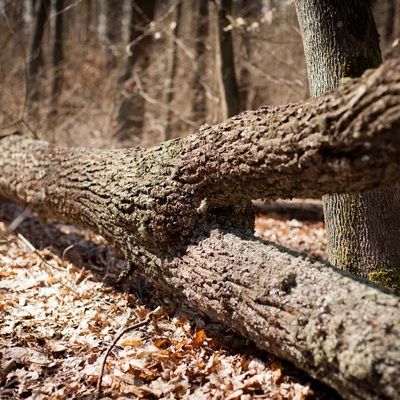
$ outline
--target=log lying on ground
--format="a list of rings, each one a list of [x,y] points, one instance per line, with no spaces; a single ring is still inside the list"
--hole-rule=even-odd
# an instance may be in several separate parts
[[[261,213],[265,215],[273,215],[276,217],[286,219],[295,219],[303,221],[323,221],[324,216],[323,211],[322,202],[318,200],[308,200],[303,201],[299,200],[295,200],[291,201],[287,200],[280,200],[266,203],[260,200],[253,201],[256,213]]]
[[[400,181],[400,60],[394,60],[362,78],[320,98],[297,104],[245,112],[216,127],[203,127],[197,135],[164,143],[152,149],[101,150],[60,148],[41,141],[12,136],[0,139],[0,196],[23,204],[40,213],[91,228],[102,235],[122,251],[128,260],[177,294],[183,295],[209,315],[251,339],[260,347],[288,360],[337,390],[343,397],[351,399],[398,398],[400,394],[400,298],[378,287],[272,244],[254,238],[252,232],[254,221],[251,198],[312,197],[334,192],[358,191]]]

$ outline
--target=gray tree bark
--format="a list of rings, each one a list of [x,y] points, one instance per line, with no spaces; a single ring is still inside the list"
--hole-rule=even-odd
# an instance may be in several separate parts
[[[397,399],[400,394],[400,297],[367,281],[254,237],[252,233],[254,220],[250,200],[255,198],[300,197],[320,196],[327,192],[357,191],[398,182],[400,173],[400,60],[393,60],[379,69],[324,96],[304,103],[245,112],[217,126],[206,128],[187,138],[169,141],[150,149],[100,150],[56,147],[45,142],[14,136],[3,137],[0,141],[0,196],[29,206],[37,212],[88,227],[102,235],[122,251],[130,261],[178,295],[184,296],[206,313],[254,341],[258,346],[292,362],[312,375],[336,389],[344,397],[350,399]]]
[[[400,201],[400,189],[396,186],[375,189],[369,193],[353,194],[334,194],[323,197],[326,229],[328,241],[329,259],[333,265],[385,285],[394,289],[400,290]],[[344,2],[337,0],[332,1],[320,0],[296,0],[296,6],[304,44],[311,96],[315,97],[338,86],[341,78],[358,77],[368,68],[376,68],[381,62],[378,35],[368,1],[353,0]],[[357,102],[351,106],[357,108]]]

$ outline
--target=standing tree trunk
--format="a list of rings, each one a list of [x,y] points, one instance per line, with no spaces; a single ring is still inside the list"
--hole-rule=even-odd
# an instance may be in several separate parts
[[[207,108],[206,95],[205,90],[202,83],[207,70],[207,61],[206,57],[207,51],[207,40],[209,33],[209,23],[208,0],[200,0],[198,3],[198,8],[197,12],[198,18],[196,36],[196,45],[195,49],[196,53],[196,64],[195,75],[193,85],[194,94],[192,111],[193,109],[193,115],[195,120],[205,120]]]
[[[92,35],[91,36],[92,26],[92,15],[91,10],[92,4],[92,0],[83,0],[80,5],[81,16],[80,27],[80,41],[86,43],[90,40],[89,39]]]
[[[324,196],[323,200],[330,261],[336,267],[349,270],[351,273],[366,277],[374,281],[394,289],[400,289],[400,192],[397,186],[376,189],[370,192],[358,194],[336,194]],[[338,0],[296,0],[296,6],[303,39],[311,96],[315,97],[338,86],[341,79],[359,77],[367,68],[376,68],[381,62],[381,55],[376,27],[368,1],[352,0],[345,2]],[[348,105],[352,108],[357,108],[357,101]],[[360,127],[354,126],[355,134]]]
[[[61,93],[62,83],[62,68],[61,66],[64,58],[63,49],[63,18],[64,0],[56,0],[55,5],[55,29],[53,47],[53,59],[54,77],[52,91],[52,108],[55,113],[57,110],[58,99]]]
[[[6,16],[8,23],[12,28],[14,35],[19,35],[24,36],[23,28],[24,30],[24,20],[23,16],[24,10],[24,2],[18,2],[11,0],[6,0],[2,2],[3,12],[4,16]]]
[[[240,72],[239,85],[240,107],[242,110],[252,108],[248,101],[249,97],[253,97],[253,95],[249,96],[249,92],[251,87],[251,72],[243,65]],[[260,0],[255,1],[253,0],[242,0],[240,9],[239,10],[241,15],[245,18],[248,25],[253,22],[261,19],[262,14],[261,14],[263,6]],[[243,46],[241,57],[244,57],[247,62],[251,61],[253,52],[251,38],[247,30],[241,30],[242,48]]]
[[[116,68],[117,51],[117,47],[121,44],[122,38],[122,27],[123,5],[123,1],[115,0],[106,0],[106,28],[107,50],[107,59],[106,64],[108,69]]]
[[[133,0],[131,7],[129,38],[129,42],[127,47],[129,52],[128,56],[125,61],[123,72],[120,78],[121,83],[122,82],[126,81],[132,77],[132,70],[135,66],[138,60],[142,58],[146,59],[148,61],[148,48],[150,40],[150,35],[146,33],[146,29],[148,28],[154,17],[156,0]]]
[[[139,136],[143,128],[145,106],[145,102],[142,96],[137,92],[134,79],[132,79],[133,71],[139,64],[142,70],[147,68],[149,63],[149,56],[151,40],[151,35],[145,32],[154,17],[156,0],[137,0],[132,2],[130,19],[129,40],[127,47],[128,55],[125,60],[121,76],[119,78],[119,82],[122,86],[120,96],[116,117],[117,127],[113,135],[118,137],[119,140],[129,139],[133,136]]]
[[[181,16],[183,6],[182,1],[180,1],[173,13],[172,17],[170,33],[168,39],[167,50],[168,54],[163,91],[162,96],[162,101],[165,107],[162,114],[162,118],[165,134],[165,140],[170,140],[173,136],[171,131],[172,113],[172,103],[174,96],[174,87],[173,83],[176,72],[178,58],[177,51],[177,38],[179,37]]]
[[[238,85],[235,72],[234,54],[233,47],[232,29],[226,29],[231,24],[227,17],[232,15],[232,0],[215,0],[216,8],[216,44],[217,72],[220,84],[222,120],[224,120],[240,112],[239,93]]]
[[[396,9],[395,0],[388,0],[388,4],[387,6],[384,36],[385,43],[388,44],[394,39],[393,36],[395,24]]]
[[[35,2],[36,8],[35,8],[33,29],[31,35],[30,50],[28,62],[27,81],[26,85],[27,109],[29,114],[35,111],[39,97],[39,85],[38,78],[40,65],[43,65],[42,45],[42,41],[48,17],[50,6],[50,0],[40,0],[39,2]]]

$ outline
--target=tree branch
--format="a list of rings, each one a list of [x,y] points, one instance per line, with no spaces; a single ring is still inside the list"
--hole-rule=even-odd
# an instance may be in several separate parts
[[[400,181],[400,60],[393,60],[363,77],[319,98],[298,104],[245,112],[215,127],[205,127],[196,135],[167,142],[151,149],[101,150],[60,148],[41,141],[12,136],[0,139],[0,196],[32,207],[37,212],[88,227],[101,234],[122,251],[131,262],[178,294],[185,296],[206,313],[254,341],[258,346],[294,363],[315,377],[335,388],[346,398],[372,399],[377,398],[398,398],[400,393],[400,298],[367,282],[335,270],[327,265],[254,238],[252,231],[254,221],[250,200],[255,198],[298,197],[320,196],[325,193],[358,191]]]

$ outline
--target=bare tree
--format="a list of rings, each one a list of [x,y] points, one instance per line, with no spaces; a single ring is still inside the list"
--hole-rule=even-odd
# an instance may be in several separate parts
[[[14,34],[23,34],[24,21],[22,17],[24,8],[24,2],[17,2],[10,0],[5,0],[2,5],[3,9],[3,13],[6,17],[8,22],[12,27]]]
[[[172,138],[171,125],[172,113],[171,108],[174,95],[174,88],[173,84],[176,73],[178,57],[177,54],[177,39],[180,35],[181,23],[181,17],[183,5],[183,1],[179,1],[172,15],[172,19],[170,27],[170,33],[168,37],[166,49],[168,54],[167,58],[165,75],[162,96],[162,101],[165,106],[162,111],[162,118],[165,134],[165,140],[168,140]]]
[[[257,19],[261,19],[262,1],[246,0],[242,0],[240,3],[240,14],[246,19],[245,24],[249,26],[253,21],[257,21]],[[240,104],[240,108],[243,109],[252,108],[248,106],[249,92],[251,85],[251,75],[249,69],[243,66],[240,70],[239,88]],[[246,59],[247,62],[250,62],[252,53],[252,43],[250,39],[249,34],[245,29],[241,29],[240,33],[242,45],[242,50],[240,57]]]
[[[53,62],[54,74],[52,92],[52,105],[53,111],[57,111],[58,98],[61,92],[62,86],[62,64],[64,59],[63,44],[63,20],[64,4],[64,0],[56,0],[55,5],[55,22],[53,48]]]
[[[42,46],[43,37],[48,18],[50,7],[50,0],[40,0],[36,2],[36,7],[34,15],[33,28],[31,35],[29,59],[28,60],[28,65],[26,89],[27,95],[27,105],[28,113],[33,112],[39,99],[39,84],[38,79],[40,66],[43,65]]]
[[[255,342],[258,346],[294,363],[316,378],[337,389],[344,398],[354,399],[400,398],[400,296],[363,279],[335,269],[326,263],[316,261],[253,237],[254,219],[251,200],[257,198],[318,197],[324,194],[370,190],[379,185],[392,185],[399,181],[400,137],[400,60],[393,60],[374,71],[369,71],[360,79],[345,83],[335,91],[305,102],[278,107],[266,107],[234,116],[218,126],[203,126],[198,133],[183,139],[172,140],[149,149],[104,150],[65,148],[15,135],[0,135],[0,196],[20,203],[41,214],[65,220],[93,229],[122,251],[129,262],[169,288],[174,297],[184,296],[200,309]],[[345,65],[344,71],[351,70],[351,65]]]
[[[76,17],[79,19],[80,31],[80,41],[84,43],[92,42],[97,39],[97,32],[99,15],[99,11],[101,4],[101,2],[94,0],[81,0],[78,9],[80,14]]]
[[[208,0],[202,0],[197,2],[198,4],[198,8],[197,12],[198,18],[197,22],[196,45],[195,49],[196,53],[196,61],[197,61],[193,85],[194,94],[193,105],[193,115],[195,120],[201,119],[205,120],[207,107],[206,100],[206,96],[204,88],[202,85],[207,68],[206,69],[207,59],[207,54],[206,49],[207,39],[209,35],[209,23],[208,4]]]
[[[226,119],[240,112],[239,91],[235,70],[235,66],[233,48],[232,27],[232,21],[229,21],[229,17],[232,18],[232,0],[215,0],[216,10],[216,46],[217,72],[220,84],[221,102],[222,119]]]
[[[384,40],[388,43],[393,40],[393,36],[395,23],[395,15],[396,17],[395,6],[396,8],[395,0],[388,0],[388,5],[386,15],[386,21],[384,35]]]
[[[135,68],[139,71],[146,70],[149,64],[149,60],[151,45],[151,36],[149,30],[149,26],[154,17],[156,0],[137,0],[132,2],[131,7],[129,34],[129,41],[127,47],[128,54],[125,60],[121,76],[119,78],[119,82],[122,86],[116,117],[117,127],[114,134],[120,140],[128,139],[141,134],[143,127],[145,107],[145,101],[142,96],[138,93],[133,75],[133,71]]]
[[[106,0],[106,28],[107,50],[107,68],[111,69],[116,66],[117,54],[117,48],[121,45],[122,41],[122,26],[123,6],[124,2],[117,0]]]

